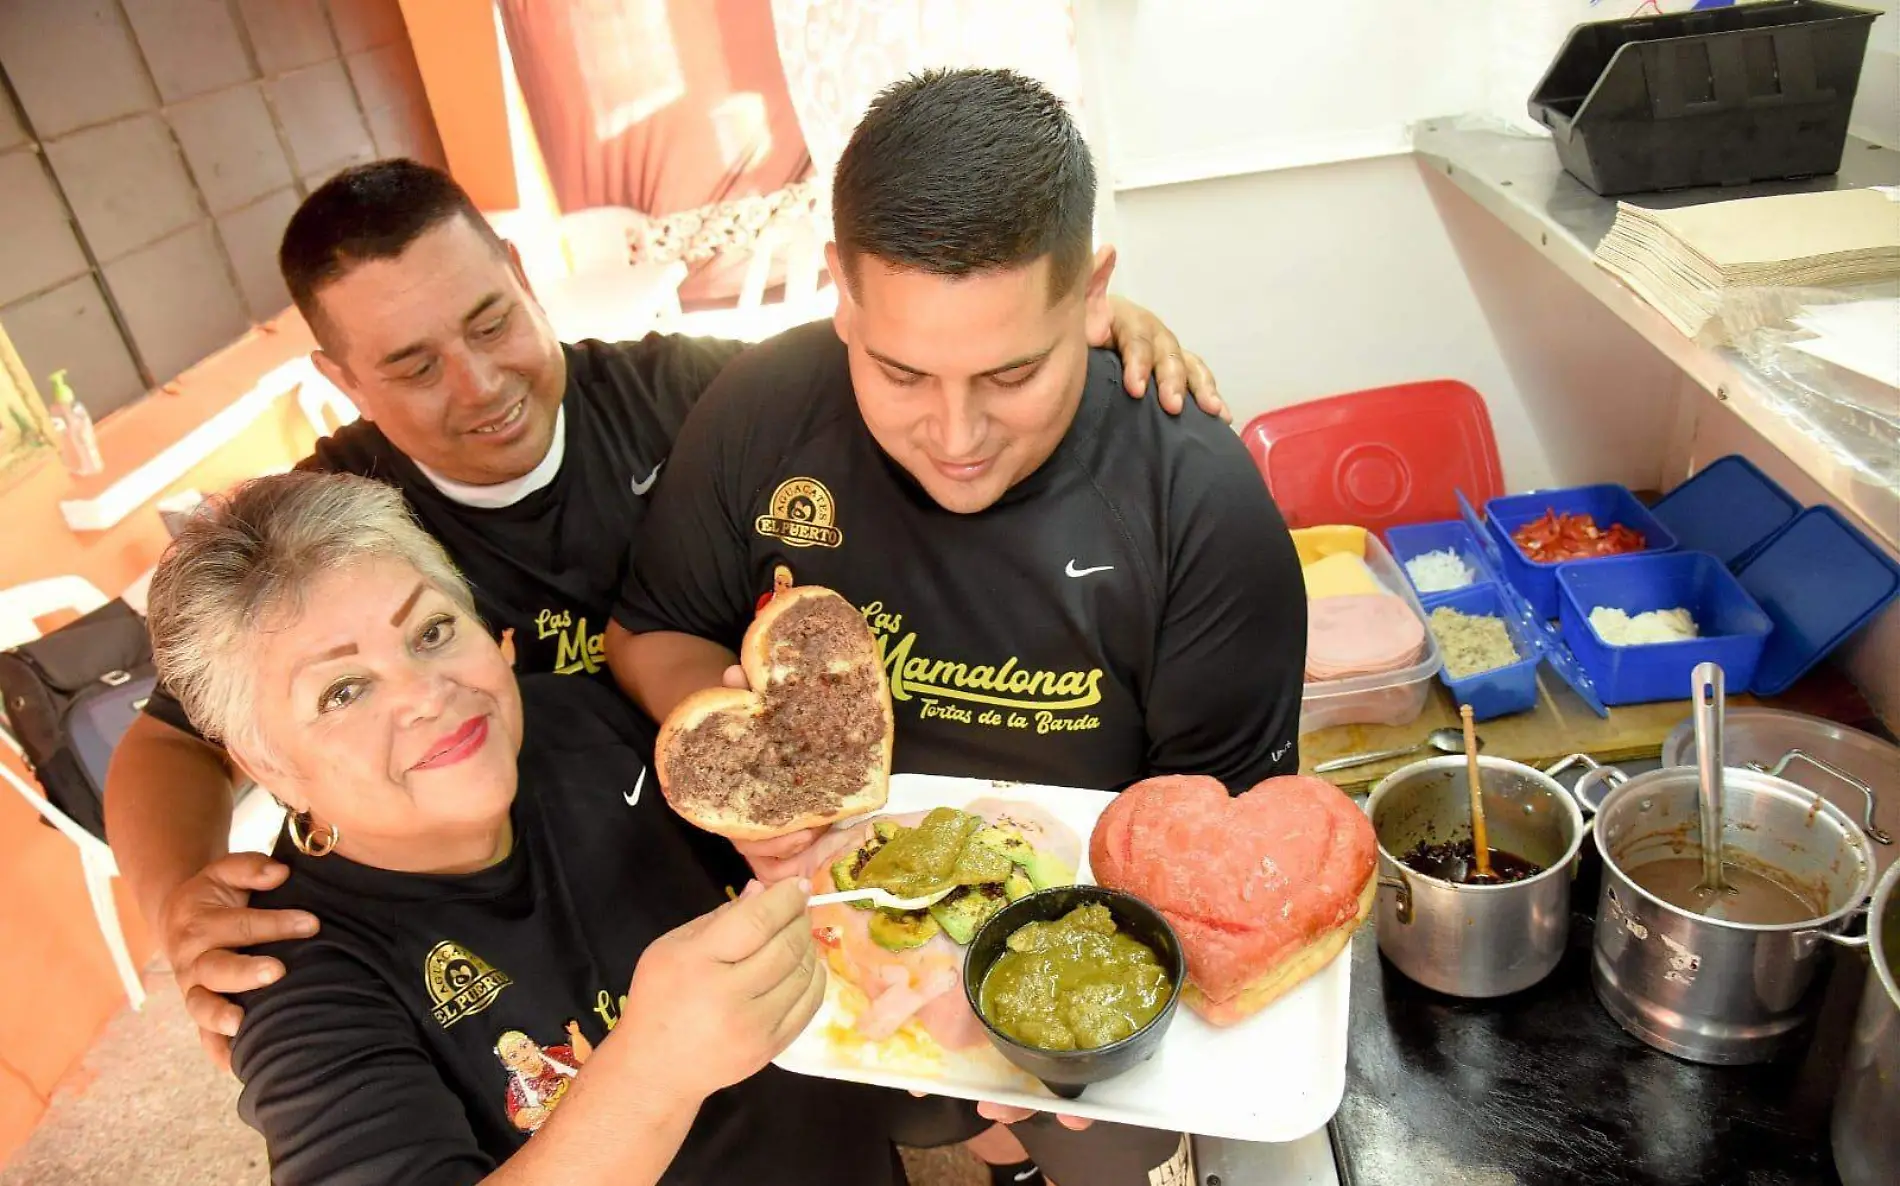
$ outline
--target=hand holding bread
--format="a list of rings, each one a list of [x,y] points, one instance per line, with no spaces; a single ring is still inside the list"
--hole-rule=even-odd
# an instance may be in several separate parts
[[[786,837],[879,809],[887,799],[893,739],[892,704],[875,640],[860,614],[835,591],[809,586],[783,587],[757,615],[742,644],[740,665],[747,686],[704,689],[681,702],[663,723],[656,747],[656,769],[668,803],[690,823],[742,843]]]

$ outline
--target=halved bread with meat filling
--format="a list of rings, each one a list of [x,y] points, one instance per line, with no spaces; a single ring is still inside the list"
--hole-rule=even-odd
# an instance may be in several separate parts
[[[751,690],[705,689],[682,701],[661,725],[654,764],[665,796],[676,812],[700,828],[739,840],[767,839],[878,810],[887,800],[894,731],[890,694],[874,637],[860,614],[838,593],[812,585],[781,590],[757,615],[741,646],[741,665]]]

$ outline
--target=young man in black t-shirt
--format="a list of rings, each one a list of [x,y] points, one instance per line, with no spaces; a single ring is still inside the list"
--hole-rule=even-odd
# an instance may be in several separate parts
[[[468,578],[488,628],[512,634],[518,672],[587,675],[606,681],[601,638],[629,561],[629,544],[687,410],[742,344],[660,335],[620,344],[558,342],[522,276],[518,259],[448,176],[410,161],[388,160],[346,170],[311,194],[290,221],[279,256],[287,286],[321,346],[312,361],[358,406],[364,418],[322,441],[299,468],[360,474],[391,482]],[[119,864],[162,943],[209,1049],[220,1059],[242,1013],[220,997],[281,973],[279,961],[235,955],[228,947],[313,933],[318,921],[307,914],[246,910],[248,893],[281,883],[283,867],[248,854],[224,858],[234,781],[222,751],[202,740],[175,701],[161,691],[116,753],[107,795],[108,827]],[[1208,372],[1144,310],[1119,304],[1112,332],[1137,370],[1158,354],[1156,375],[1179,391],[1184,379],[1218,408]],[[724,842],[694,835],[708,862],[732,861]]]
[[[827,252],[840,297],[836,321],[785,333],[729,365],[687,421],[654,501],[606,647],[624,687],[659,720],[691,692],[720,683],[779,564],[799,583],[832,587],[858,607],[880,643],[896,715],[895,770],[1111,789],[1160,773],[1212,774],[1238,793],[1270,775],[1295,773],[1307,620],[1303,580],[1289,533],[1237,437],[1217,420],[1190,412],[1179,428],[1163,428],[1155,409],[1120,398],[1121,367],[1088,344],[1104,317],[1114,250],[1089,251],[1094,182],[1088,150],[1056,98],[1009,72],[965,71],[914,78],[882,94],[855,133],[837,169],[833,202],[838,240]],[[1148,1157],[1172,1154],[1173,1138],[1096,1131],[1068,1143],[1091,1155],[1052,1165],[1057,1148],[1030,1148],[1058,1182],[1147,1183]],[[769,879],[816,836],[806,833],[739,847]]]

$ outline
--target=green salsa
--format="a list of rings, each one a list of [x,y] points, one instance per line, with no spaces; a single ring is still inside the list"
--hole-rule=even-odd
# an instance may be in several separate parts
[[[1172,987],[1153,950],[1117,929],[1108,907],[1094,902],[1081,905],[1057,921],[1027,923],[1010,935],[1003,952],[984,977],[979,994],[979,1010],[1000,1031],[1024,1045],[1049,1050],[1084,1050],[1105,1046],[1128,1037],[1149,1023],[1165,1006]]]
[[[882,889],[900,898],[922,897],[957,884],[958,864],[970,839],[985,823],[980,817],[945,807],[932,810],[916,827],[898,830],[869,860],[857,875],[858,886]],[[1002,881],[1009,870],[1006,857],[1002,869],[993,880]]]

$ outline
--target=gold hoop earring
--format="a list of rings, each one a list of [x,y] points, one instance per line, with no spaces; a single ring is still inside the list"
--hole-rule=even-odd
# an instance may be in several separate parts
[[[289,812],[286,817],[286,828],[293,846],[301,853],[308,857],[319,858],[329,855],[334,849],[340,837],[340,830],[332,824],[323,837],[319,838],[311,834],[312,822],[310,812]]]

